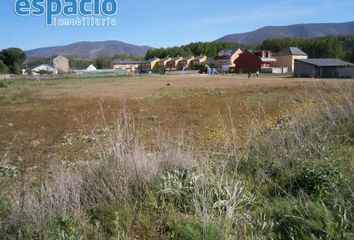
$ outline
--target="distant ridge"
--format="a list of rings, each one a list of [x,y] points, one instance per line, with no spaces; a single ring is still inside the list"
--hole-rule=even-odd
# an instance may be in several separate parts
[[[222,42],[237,42],[244,45],[251,44],[260,43],[267,39],[274,38],[292,37],[297,38],[310,38],[328,36],[332,36],[354,34],[354,21],[350,22],[342,23],[327,23],[305,24],[300,24],[285,26],[269,26],[258,29],[254,31],[244,33],[234,34],[227,35],[221,38],[215,41]]]
[[[126,54],[134,56],[145,56],[146,52],[153,47],[145,46],[139,46],[119,41],[100,41],[92,42],[84,41],[71,44],[63,46],[57,46],[42,48],[35,49],[26,51],[27,56],[31,58],[35,58],[37,57],[42,58],[46,58],[57,55],[61,55],[69,57],[86,58],[95,58],[101,56],[110,56],[120,54]]]

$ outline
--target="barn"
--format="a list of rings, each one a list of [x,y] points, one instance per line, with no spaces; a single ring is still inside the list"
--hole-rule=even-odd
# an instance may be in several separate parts
[[[341,73],[344,69],[348,69],[348,67],[353,66],[351,63],[346,62],[339,59],[333,59],[327,58],[329,59],[309,59],[295,60],[294,74],[298,77],[303,77],[326,78],[332,78],[341,77]]]

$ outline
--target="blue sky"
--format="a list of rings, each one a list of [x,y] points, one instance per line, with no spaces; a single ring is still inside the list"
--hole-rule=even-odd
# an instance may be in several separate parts
[[[119,0],[119,8],[117,18],[117,27],[54,27],[46,26],[44,16],[20,17],[15,14],[13,8],[15,0],[0,0],[0,49],[10,47],[19,47],[26,50],[41,47],[67,44],[79,41],[119,40],[139,45],[147,45],[155,47],[164,47],[183,44],[195,41],[212,41],[227,34],[251,31],[267,25],[285,25],[301,23],[340,22],[354,21],[353,11],[354,5],[354,0],[273,0],[269,1],[259,0],[175,0]]]

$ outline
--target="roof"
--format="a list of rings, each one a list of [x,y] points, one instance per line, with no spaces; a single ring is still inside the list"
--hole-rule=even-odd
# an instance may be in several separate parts
[[[264,52],[268,52],[271,53],[271,51],[269,50],[248,50],[246,51],[254,55],[259,58],[262,62],[276,62],[277,60],[277,59],[271,56],[265,57],[262,56]]]
[[[259,58],[263,61],[261,62],[275,62],[278,60],[276,59],[271,57],[269,58]]]
[[[285,49],[284,49],[281,51],[273,55],[280,56],[292,55],[301,56],[307,56],[307,54],[300,49],[296,47],[289,47]]]
[[[152,59],[151,59],[141,62],[142,63],[152,63],[154,61],[160,61],[160,59],[155,57]]]
[[[111,63],[116,64],[126,65],[130,64],[128,65],[133,64],[139,64],[143,62],[139,61],[125,60],[118,59],[115,59],[111,61],[113,62]]]
[[[194,60],[200,60],[204,58],[206,58],[206,56],[204,55],[199,55],[201,56],[197,56]]]
[[[162,62],[168,61],[172,59],[172,58],[168,56],[162,59],[159,60]]]
[[[258,53],[260,55],[264,52],[272,52],[269,50],[246,50],[249,52],[257,55]]]
[[[183,60],[187,61],[195,59],[195,57],[193,56],[187,56],[189,57],[185,57]]]
[[[69,59],[62,55],[57,55],[51,58],[53,59],[53,60],[60,57],[61,58],[63,58],[67,60]]]
[[[173,61],[176,61],[183,60],[183,58],[179,56],[175,57],[171,60]]]
[[[85,65],[84,68],[86,69],[92,66],[92,67],[97,68],[92,64],[88,64],[90,65]]]
[[[53,65],[47,64],[39,64],[41,65],[37,65],[34,69],[41,67],[53,68],[54,69]]]
[[[313,65],[319,67],[337,67],[353,65],[351,63],[343,61],[339,59],[333,58],[323,58],[321,59],[313,59],[295,60],[297,61]]]
[[[227,59],[229,58],[239,50],[239,48],[228,48],[221,50],[218,54],[218,55],[213,58],[215,59]]]

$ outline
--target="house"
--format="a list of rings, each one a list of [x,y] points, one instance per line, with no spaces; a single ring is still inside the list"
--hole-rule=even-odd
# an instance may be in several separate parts
[[[173,58],[166,56],[168,57],[166,57],[162,59],[160,59],[160,61],[158,63],[158,69],[160,72],[165,70],[167,66],[167,63],[171,61],[172,59]]]
[[[65,57],[60,55],[54,58],[53,59],[53,67],[59,71],[57,72],[64,73],[68,73],[70,70],[69,64],[69,60]]]
[[[155,58],[151,59],[147,61],[141,62],[140,66],[140,70],[143,72],[155,71],[159,68],[157,66],[160,59],[158,58]]]
[[[54,67],[47,64],[42,64],[32,69],[32,72],[35,74],[54,74],[54,75],[58,74],[58,70],[54,68]]]
[[[84,70],[89,71],[97,71],[97,68],[93,65],[91,64]]]
[[[178,70],[188,69],[192,69],[193,65],[193,62],[195,58],[194,56],[187,56],[189,57],[185,57],[183,60],[182,59],[178,65]]]
[[[228,48],[220,51],[217,56],[214,57],[214,61],[212,61],[212,65],[217,69],[220,71],[224,72],[228,72],[230,68],[231,68],[235,67],[235,61],[243,51],[239,48]]]
[[[298,77],[304,77],[325,78],[348,77],[354,77],[354,69],[352,64],[338,59],[304,59],[302,60],[295,60],[294,75]]]
[[[167,64],[167,68],[170,70],[179,70],[179,68],[178,68],[180,64],[180,63],[183,59],[183,57],[178,57],[180,56],[176,57],[175,57],[168,62]]]
[[[195,57],[193,61],[193,65],[195,66],[205,64],[208,59],[208,57],[204,55],[200,55],[200,56]]]
[[[139,67],[142,63],[143,62],[137,61],[125,60],[115,59],[112,61],[113,67],[113,69],[126,70],[126,71],[134,73]]]
[[[239,56],[234,62],[235,66],[235,71],[239,73],[258,72],[256,71],[263,72],[272,72],[272,68],[276,60],[273,56],[272,58],[272,52],[268,50],[252,51],[254,50],[247,50],[242,53]]]
[[[308,59],[308,55],[300,49],[295,47],[289,47],[273,55],[277,60],[277,61],[274,65],[275,67],[284,68],[288,68],[289,73],[290,72],[294,72],[295,59],[296,60]]]

